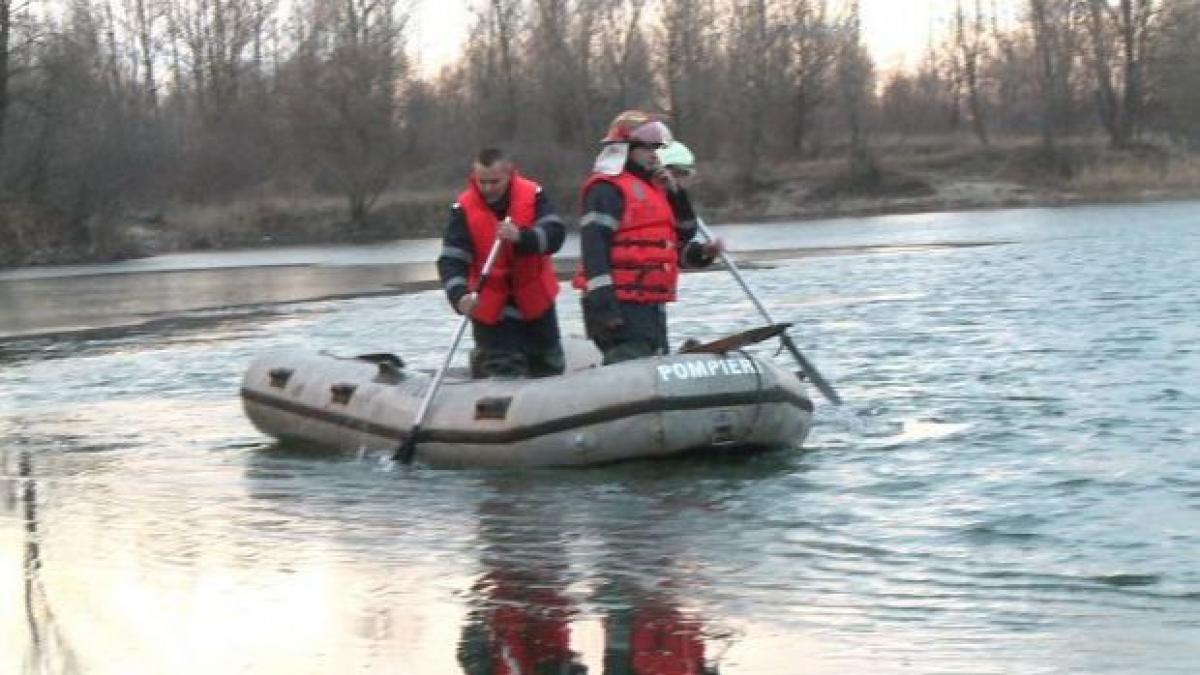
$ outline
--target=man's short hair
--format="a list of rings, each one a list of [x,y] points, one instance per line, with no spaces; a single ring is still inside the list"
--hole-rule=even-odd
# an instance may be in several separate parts
[[[475,158],[476,163],[484,167],[491,167],[498,163],[507,161],[508,157],[504,151],[498,148],[492,147],[488,147],[480,150]]]

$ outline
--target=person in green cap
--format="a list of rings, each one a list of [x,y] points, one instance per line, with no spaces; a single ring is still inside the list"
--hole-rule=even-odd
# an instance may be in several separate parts
[[[673,141],[657,151],[659,162],[679,187],[685,189],[689,188],[695,172],[695,158],[690,149],[683,143],[677,140]]]

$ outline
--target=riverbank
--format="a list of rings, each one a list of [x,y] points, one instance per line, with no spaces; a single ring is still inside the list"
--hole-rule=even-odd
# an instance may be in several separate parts
[[[1059,146],[1054,154],[1047,154],[1036,141],[1018,140],[982,147],[935,139],[897,139],[877,144],[874,163],[852,174],[843,158],[839,157],[762,164],[752,172],[718,163],[702,166],[692,190],[699,209],[710,224],[737,222],[792,222],[831,217],[1104,203],[1133,203],[1200,198],[1200,155],[1146,145],[1126,150],[1113,150],[1099,142]],[[298,245],[365,243],[440,236],[461,177],[456,167],[434,167],[409,179],[405,188],[382,194],[365,223],[348,224],[343,201],[335,196],[258,194],[220,205],[175,205],[143,211],[122,218],[101,245],[77,246],[50,241],[14,252],[0,264],[23,265],[110,261],[169,253]],[[574,176],[545,181],[547,189],[558,205],[574,205],[577,182]]]
[[[1200,198],[1200,156],[1145,146],[1127,150],[1114,150],[1099,144],[1082,143],[1058,148],[1057,154],[1047,155],[1037,142],[1019,141],[987,147],[960,146],[936,142],[905,144],[898,141],[894,147],[880,149],[874,167],[852,176],[843,160],[784,163],[769,168],[756,186],[741,198],[715,199],[710,191],[706,210],[711,221],[788,221],[835,217],[1008,208],[1167,201]],[[730,170],[710,181],[719,197],[722,187],[736,183]]]

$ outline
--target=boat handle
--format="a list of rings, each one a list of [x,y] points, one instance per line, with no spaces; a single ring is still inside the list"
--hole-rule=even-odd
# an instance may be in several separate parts
[[[348,404],[358,386],[354,384],[340,383],[334,384],[330,387],[332,402],[343,405]]]
[[[287,383],[294,372],[293,369],[280,367],[271,369],[268,373],[270,386],[276,388],[282,388],[286,387]]]

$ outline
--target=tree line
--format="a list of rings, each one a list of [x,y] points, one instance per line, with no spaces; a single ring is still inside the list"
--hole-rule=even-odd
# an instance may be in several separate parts
[[[470,154],[482,144],[505,144],[541,176],[559,176],[564,184],[581,178],[609,119],[621,109],[640,107],[669,113],[671,128],[707,161],[720,161],[750,184],[763,163],[843,154],[853,167],[870,168],[876,160],[873,138],[958,134],[984,147],[1007,135],[1037,136],[1049,157],[1070,138],[1101,136],[1118,149],[1151,142],[1181,150],[1200,146],[1200,2],[1192,0],[959,0],[948,4],[920,61],[901,72],[881,73],[864,44],[858,0],[475,0],[465,48],[454,62],[431,74],[416,68],[412,6],[402,0],[73,0],[57,6],[23,0],[0,0],[0,231],[9,263],[34,250],[62,250],[97,256],[116,247],[123,221],[179,203],[217,205],[265,194],[338,194],[350,228],[365,226],[380,196],[394,186],[431,186],[459,180]]]

